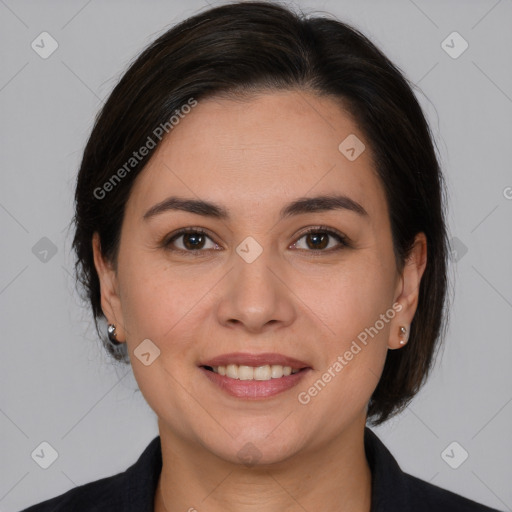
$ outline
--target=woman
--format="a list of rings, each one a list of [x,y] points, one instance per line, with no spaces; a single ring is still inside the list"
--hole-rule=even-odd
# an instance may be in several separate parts
[[[26,510],[249,511],[489,511],[485,506],[405,474],[366,423],[379,425],[405,408],[424,382],[445,329],[447,239],[444,215],[443,182],[428,125],[408,83],[396,67],[362,34],[337,20],[301,17],[276,4],[244,2],[213,8],[179,24],[152,43],[129,68],[106,102],[86,146],[77,182],[74,245],[77,275],[97,320],[108,321],[106,346],[115,358],[127,358],[144,397],[158,416],[159,434],[128,471],[78,487]]]

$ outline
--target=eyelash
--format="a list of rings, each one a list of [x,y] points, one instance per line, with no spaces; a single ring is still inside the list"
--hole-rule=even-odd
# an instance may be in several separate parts
[[[351,246],[346,236],[335,230],[326,226],[318,226],[309,228],[299,236],[293,244],[294,245],[305,236],[312,233],[317,234],[326,234],[337,239],[340,244],[338,247],[325,250],[324,249],[314,250],[299,249],[299,250],[311,253],[313,257],[322,256],[322,252],[329,254]],[[206,249],[185,250],[170,247],[172,243],[181,236],[187,234],[194,234],[203,235],[209,238],[212,242],[217,243],[208,235],[207,231],[201,228],[184,228],[175,233],[170,237],[165,239],[162,243],[161,246],[167,250],[183,253],[199,257],[205,256],[202,254],[213,249]]]

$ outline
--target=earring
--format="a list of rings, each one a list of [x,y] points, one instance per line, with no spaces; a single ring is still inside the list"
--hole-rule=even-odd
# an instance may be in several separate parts
[[[107,332],[109,341],[112,345],[117,346],[121,344],[121,342],[117,341],[116,336],[117,336],[116,332],[116,328],[114,324],[108,324],[108,327]]]
[[[400,326],[399,330],[400,336],[401,336],[405,337],[407,333],[407,328],[403,326]],[[401,344],[399,345],[405,345],[407,341],[406,339],[401,339],[399,343]]]

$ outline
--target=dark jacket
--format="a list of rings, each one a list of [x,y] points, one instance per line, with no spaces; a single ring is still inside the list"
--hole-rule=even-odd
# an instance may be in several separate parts
[[[24,512],[153,512],[155,493],[162,465],[160,437],[156,436],[150,443],[135,463],[124,472],[76,487],[58,496],[27,508]],[[492,509],[456,494],[433,485],[403,472],[394,458],[385,446],[367,426],[364,438],[366,455],[372,474],[372,498],[371,512],[398,512],[402,511],[421,512],[498,512]]]

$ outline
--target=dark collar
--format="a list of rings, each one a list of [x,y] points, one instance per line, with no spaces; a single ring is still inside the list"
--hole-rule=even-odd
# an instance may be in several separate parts
[[[23,512],[88,512],[154,512],[154,497],[162,467],[161,439],[158,435],[148,445],[135,463],[124,472],[76,487],[61,495],[30,507]],[[402,471],[394,458],[385,446],[369,428],[365,426],[364,439],[365,451],[372,475],[371,512],[493,512],[497,511],[421,480]]]
[[[365,427],[364,439],[366,455],[372,475],[372,505],[371,512],[395,512],[401,510],[412,510],[404,474],[394,458],[385,446],[369,428]],[[138,510],[146,510],[153,512],[154,498],[162,465],[161,441],[158,435],[150,443],[134,465],[129,468],[126,473],[130,498],[127,504],[140,504]]]
[[[365,426],[364,438],[365,452],[372,475],[371,508],[371,512],[394,512],[403,510],[405,511],[414,510],[411,506],[410,497],[405,479],[406,475],[402,471],[397,462],[389,451],[372,430]]]
[[[372,430],[365,426],[364,439],[365,451],[372,475],[371,512],[386,512],[413,511],[417,512],[432,511],[496,512],[496,511],[456,494],[433,485],[403,472],[393,456]],[[162,465],[162,459],[160,437],[158,436],[151,441],[136,463],[126,471],[130,498],[128,505],[133,507],[125,510],[153,512],[154,497]]]

